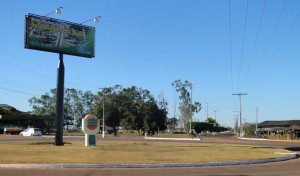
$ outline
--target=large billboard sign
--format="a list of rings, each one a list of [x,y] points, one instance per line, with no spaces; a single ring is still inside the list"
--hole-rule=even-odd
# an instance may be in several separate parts
[[[69,22],[52,18],[31,14],[25,16],[26,23],[25,36],[25,48],[45,51],[66,54],[78,56],[86,57],[90,58],[95,57],[95,28],[93,27],[83,25]]]

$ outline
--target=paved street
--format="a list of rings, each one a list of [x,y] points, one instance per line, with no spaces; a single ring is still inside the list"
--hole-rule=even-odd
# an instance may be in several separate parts
[[[232,166],[204,167],[186,168],[159,168],[155,169],[149,168],[145,169],[141,168],[137,169],[136,168],[122,169],[111,169],[107,168],[101,169],[43,169],[14,169],[0,168],[0,175],[15,176],[15,175],[32,176],[36,176],[41,175],[46,176],[61,175],[68,176],[66,175],[79,176],[85,175],[88,176],[97,176],[95,175],[104,176],[116,175],[123,176],[164,176],[171,175],[169,176],[182,175],[194,176],[198,175],[215,176],[252,176],[256,175],[273,176],[280,176],[284,175],[295,176],[300,174],[300,158],[282,162],[250,165]],[[290,141],[285,142],[279,141],[260,141],[242,140],[227,136],[221,136],[219,137],[207,137],[201,142],[214,143],[228,143],[235,144],[256,145],[269,147],[276,148],[286,148],[299,153],[300,149],[300,142]],[[109,140],[116,140],[116,138],[106,139]]]

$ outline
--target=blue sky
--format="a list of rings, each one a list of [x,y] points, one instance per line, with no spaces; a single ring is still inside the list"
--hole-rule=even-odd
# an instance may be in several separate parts
[[[149,90],[156,98],[162,91],[169,102],[169,116],[173,116],[175,99],[178,95],[170,84],[176,79],[187,80],[196,83],[193,87],[193,100],[201,102],[204,108],[200,112],[194,115],[194,119],[202,121],[206,118],[207,104],[209,116],[214,117],[216,112],[217,120],[224,125],[233,126],[239,105],[238,96],[232,96],[233,93],[248,93],[247,97],[242,95],[243,117],[247,122],[255,122],[256,112],[256,106],[259,110],[259,121],[295,119],[300,119],[299,67],[300,63],[300,32],[300,2],[296,0],[197,0],[89,0],[85,1],[53,0],[33,1],[7,0],[1,2],[0,20],[1,24],[0,35],[0,103],[8,104],[22,111],[31,111],[28,101],[32,96],[40,96],[56,86],[58,54],[24,49],[24,17],[29,13],[44,15],[61,6],[63,7],[62,14],[51,14],[50,17],[78,23],[85,21],[96,16],[101,16],[100,23],[86,23],[96,28],[96,57],[92,59],[64,55],[65,73],[65,88],[74,88],[85,91],[90,90],[95,93],[101,87],[107,87],[119,84],[124,87],[135,86]]]

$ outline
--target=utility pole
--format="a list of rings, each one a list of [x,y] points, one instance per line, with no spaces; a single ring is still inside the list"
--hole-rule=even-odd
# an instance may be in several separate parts
[[[234,125],[236,134],[238,137],[238,130],[239,124],[238,126],[239,120],[238,121],[239,117],[238,119],[239,115],[239,113],[238,115],[239,111],[232,111],[238,113],[234,115],[235,119],[235,127]]]
[[[242,109],[241,96],[243,95],[247,95],[247,93],[237,93],[235,94],[231,94],[234,95],[238,95],[239,96],[240,108],[240,139],[242,136]]]
[[[176,108],[177,102],[175,97],[174,104],[174,118],[176,118]]]
[[[216,114],[217,111],[216,110],[214,111],[215,115],[215,120],[217,123]]]
[[[105,95],[103,91],[102,98],[102,107],[103,111],[102,118],[102,137],[104,140],[105,136]],[[99,89],[103,90],[106,88],[100,88]]]
[[[258,138],[258,133],[257,129],[258,121],[258,106],[256,109],[256,129],[255,134],[256,132],[256,138]]]
[[[206,109],[207,113],[207,121],[208,119],[208,103],[206,101],[207,107],[207,111]]]

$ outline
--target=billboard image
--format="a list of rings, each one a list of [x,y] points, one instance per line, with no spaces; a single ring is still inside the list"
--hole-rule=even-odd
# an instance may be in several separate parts
[[[26,30],[25,28],[25,48],[45,51],[66,54],[78,56],[86,57],[90,58],[95,57],[95,28],[93,27],[83,25],[64,21],[56,19],[32,14],[25,15]]]

